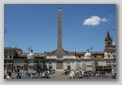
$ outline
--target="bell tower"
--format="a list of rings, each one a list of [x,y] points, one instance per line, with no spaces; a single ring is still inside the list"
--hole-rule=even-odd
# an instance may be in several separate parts
[[[107,34],[105,40],[105,48],[108,48],[113,46],[112,41],[112,40],[108,31],[107,30]]]

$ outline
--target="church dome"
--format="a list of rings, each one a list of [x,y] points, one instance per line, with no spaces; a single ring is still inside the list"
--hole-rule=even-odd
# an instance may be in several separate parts
[[[34,59],[35,57],[34,58],[34,54],[32,50],[32,48],[27,56],[27,59]]]
[[[84,59],[91,59],[92,55],[88,50],[84,55]]]

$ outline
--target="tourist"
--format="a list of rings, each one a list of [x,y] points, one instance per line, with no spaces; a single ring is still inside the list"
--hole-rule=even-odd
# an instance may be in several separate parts
[[[34,77],[34,75],[32,73],[31,76],[32,80]]]
[[[30,77],[30,73],[28,73],[29,79]]]
[[[100,76],[100,74],[98,73],[96,73],[96,78],[99,78]]]
[[[69,78],[75,78],[75,73],[73,70],[71,71],[70,72]]]
[[[16,79],[19,79],[19,73],[17,73]]]
[[[21,79],[22,75],[23,74],[19,73],[19,79]]]
[[[86,73],[86,79],[89,79],[89,75],[90,74]]]
[[[37,72],[35,75],[37,79],[39,74]]]
[[[9,72],[7,77],[5,78],[8,79],[13,79],[12,76],[11,72]]]
[[[49,78],[49,71],[46,71],[45,74],[45,78]]]
[[[6,79],[6,74],[4,74],[4,79]]]

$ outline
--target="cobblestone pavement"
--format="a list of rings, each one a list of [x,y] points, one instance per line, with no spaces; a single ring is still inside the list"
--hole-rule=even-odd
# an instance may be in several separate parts
[[[55,72],[54,74],[50,74],[49,77],[49,79],[69,79],[69,75],[62,75],[62,72]],[[29,77],[29,76],[25,74],[28,74],[23,72],[22,74],[22,78],[20,79],[32,79],[30,78]],[[16,73],[12,73],[13,78],[16,79],[16,75],[18,75]],[[37,78],[40,79],[42,78]]]
[[[62,72],[55,72],[55,74],[51,74],[50,77],[52,79],[69,79],[69,75],[63,75]]]
[[[62,79],[62,80],[66,79],[70,79],[69,76],[70,75],[63,75],[62,72],[55,72],[54,74],[50,74],[49,77],[49,79]],[[90,79],[113,79],[112,74],[108,74],[98,77],[94,76],[88,78]],[[20,79],[32,79],[28,77],[30,76],[25,75],[28,73],[22,73],[22,78]],[[16,78],[16,73],[12,73],[12,75],[14,78],[15,80]],[[75,79],[87,79],[84,77],[85,78],[80,77],[76,77]],[[42,78],[37,78],[40,79]]]
[[[70,79],[69,76],[70,75],[62,75],[62,73],[61,72],[57,72],[54,74],[50,75],[50,78],[53,79]],[[100,77],[92,76],[88,78],[90,79],[113,79],[112,74],[109,73],[105,75],[101,75]],[[76,77],[73,79],[87,79],[84,77],[78,76],[80,77]]]

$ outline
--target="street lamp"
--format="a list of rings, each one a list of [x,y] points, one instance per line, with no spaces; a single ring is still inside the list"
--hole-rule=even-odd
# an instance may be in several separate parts
[[[98,64],[95,58],[95,70],[96,68],[95,72],[97,72],[98,68]]]
[[[46,65],[46,56],[44,56],[44,71],[46,71],[47,70]]]

